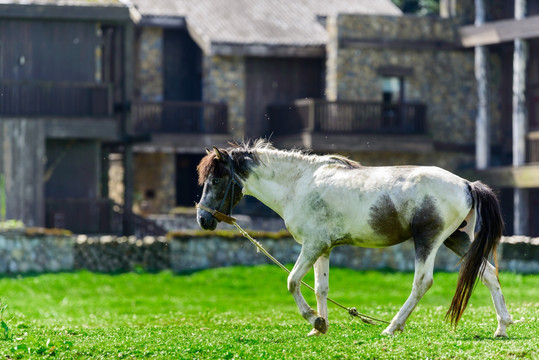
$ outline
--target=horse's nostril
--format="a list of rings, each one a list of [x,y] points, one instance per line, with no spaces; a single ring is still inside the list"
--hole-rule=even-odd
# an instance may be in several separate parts
[[[205,225],[205,221],[203,216],[198,216],[198,222],[200,226],[204,226]]]

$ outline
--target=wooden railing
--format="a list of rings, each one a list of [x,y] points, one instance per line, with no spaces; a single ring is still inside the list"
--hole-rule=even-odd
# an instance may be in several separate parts
[[[306,99],[297,101],[289,105],[269,105],[268,110],[270,117],[270,128],[276,135],[289,134],[302,132],[339,133],[343,134],[354,133],[401,134],[421,134],[426,133],[426,104],[387,104],[375,102],[361,102],[343,101],[331,102],[323,100]]]
[[[539,131],[533,131],[535,132],[530,132],[527,137],[527,162],[532,163],[539,163]]]
[[[57,199],[46,199],[46,213],[45,226],[49,228],[63,228],[79,234],[105,234],[124,235],[125,220],[127,219],[135,235],[141,237],[149,235],[160,236],[164,235],[168,232],[152,221],[143,217],[137,215],[129,211],[124,219],[125,209],[120,205],[115,203],[109,199],[89,199],[85,198]]]
[[[1,80],[0,85],[0,116],[48,116],[71,117],[108,117],[113,115],[112,84],[84,83],[55,82],[14,81]]]
[[[134,102],[132,109],[133,128],[136,133],[210,133],[224,134],[228,133],[228,112],[227,105],[222,103],[166,101],[164,102]]]

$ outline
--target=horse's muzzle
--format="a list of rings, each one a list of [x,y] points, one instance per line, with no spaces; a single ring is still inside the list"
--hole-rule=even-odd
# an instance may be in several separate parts
[[[206,211],[201,209],[197,209],[197,221],[200,227],[204,230],[214,230],[217,226],[218,223],[216,219],[210,213]]]

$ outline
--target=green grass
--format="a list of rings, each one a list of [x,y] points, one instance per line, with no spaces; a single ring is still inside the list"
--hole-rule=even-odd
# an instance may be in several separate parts
[[[434,285],[411,316],[403,333],[391,338],[379,335],[384,327],[364,324],[357,320],[351,320],[344,311],[330,304],[330,328],[327,336],[312,338],[305,337],[311,327],[299,316],[292,298],[286,290],[286,274],[271,266],[225,268],[198,272],[187,275],[175,275],[171,273],[106,275],[81,272],[0,279],[0,295],[2,303],[9,305],[2,315],[10,330],[7,334],[0,328],[0,356],[6,359],[27,358],[73,358],[120,359],[143,358],[180,359],[257,359],[307,358],[326,359],[366,358],[389,359],[486,359],[539,359],[539,277],[502,273],[500,277],[509,309],[514,318],[525,320],[509,328],[509,339],[496,339],[492,337],[496,327],[495,313],[488,293],[482,284],[478,286],[456,331],[443,320],[455,288],[456,274],[436,273]],[[343,269],[333,269],[330,275],[331,297],[348,306],[356,306],[360,312],[390,320],[410,293],[412,274],[402,273],[360,272]],[[314,305],[314,296],[304,289],[307,300]],[[306,281],[312,283],[312,274]]]

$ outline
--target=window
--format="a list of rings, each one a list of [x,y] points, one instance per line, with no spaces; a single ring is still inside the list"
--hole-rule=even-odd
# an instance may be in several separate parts
[[[382,82],[382,100],[384,104],[392,104],[401,103],[403,99],[402,100],[403,90],[403,78],[394,76],[383,76],[381,80]]]

